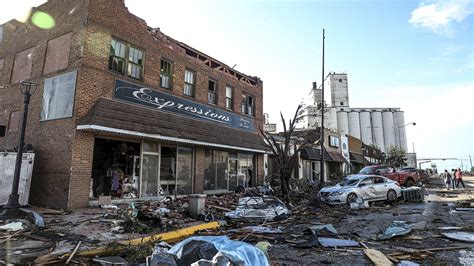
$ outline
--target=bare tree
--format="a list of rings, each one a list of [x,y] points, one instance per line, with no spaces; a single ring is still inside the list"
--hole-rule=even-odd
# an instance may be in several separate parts
[[[295,131],[296,125],[302,118],[302,105],[299,105],[292,119],[288,120],[288,125],[280,111],[280,113],[284,131],[277,135],[270,134],[262,130],[262,134],[271,150],[274,157],[274,161],[278,170],[282,194],[284,200],[289,202],[289,193],[290,189],[289,185],[292,173],[296,168],[298,161],[298,153],[308,147],[319,145],[319,134],[317,130],[313,130]]]

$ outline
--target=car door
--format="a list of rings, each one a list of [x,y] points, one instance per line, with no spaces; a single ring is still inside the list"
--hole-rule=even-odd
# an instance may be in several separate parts
[[[380,176],[374,176],[373,179],[374,185],[373,185],[376,192],[377,198],[378,199],[385,199],[388,189],[388,184],[384,178]]]
[[[370,177],[366,177],[362,180],[360,182],[358,186],[359,188],[359,192],[364,200],[373,200],[377,197],[375,188],[373,183],[373,179],[370,175]]]

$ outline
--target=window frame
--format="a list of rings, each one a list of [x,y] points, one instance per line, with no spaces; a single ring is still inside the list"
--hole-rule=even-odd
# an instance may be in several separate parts
[[[255,96],[251,94],[247,93],[242,93],[243,98],[241,104],[241,113],[244,114],[248,116],[255,117]],[[252,100],[252,105],[249,104],[249,96]],[[249,108],[251,108],[251,114],[249,114]],[[245,110],[242,109],[245,107]]]
[[[109,58],[108,69],[116,73],[138,80],[144,80],[144,69],[145,63],[146,53],[145,49],[139,47],[126,41],[116,37],[112,37],[109,44]],[[123,58],[111,53],[112,41],[118,42],[124,45],[124,49],[125,49]],[[129,57],[131,48],[132,48],[142,53],[141,64],[131,61]],[[118,58],[124,61],[123,69],[123,73],[119,71],[112,68],[111,65],[111,58]],[[129,74],[129,65],[134,66],[142,68],[141,69],[140,77],[135,77],[131,75],[131,70]]]
[[[217,80],[210,78],[208,80],[208,103],[214,105],[218,105],[218,84]],[[214,100],[213,102],[211,101],[210,100],[211,91],[209,86],[211,81],[212,82],[214,83],[214,91],[212,93],[214,96]]]
[[[225,95],[225,100],[226,98],[225,104],[225,108],[229,110],[234,110],[234,87],[231,86],[226,84]],[[227,89],[229,88],[231,93],[230,98],[227,94]],[[230,100],[230,108],[228,105],[228,100]]]
[[[160,87],[165,89],[172,90],[173,86],[173,77],[174,67],[174,63],[173,61],[166,58],[161,58],[160,63]],[[169,87],[166,87],[162,85],[162,75],[168,76],[169,78]],[[167,63],[170,65],[170,73],[165,73],[167,72],[162,71],[162,62]]]
[[[185,68],[184,76],[184,80],[183,93],[185,96],[194,97],[195,97],[196,87],[196,78],[197,72],[189,68]],[[193,80],[192,78],[193,83],[188,83],[186,80],[186,72],[194,73],[193,74]],[[192,94],[187,94],[186,91],[186,85],[191,85],[192,92],[190,93]]]
[[[22,112],[19,110],[12,110],[10,113],[9,117],[8,126],[8,132],[19,132],[20,128],[20,122],[21,124],[20,118],[21,120]],[[18,122],[17,126],[15,130],[12,130],[12,116],[14,113],[18,113]]]

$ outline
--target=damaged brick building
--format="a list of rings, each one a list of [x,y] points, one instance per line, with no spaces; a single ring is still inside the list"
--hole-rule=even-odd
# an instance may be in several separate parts
[[[241,73],[213,58],[148,26],[145,21],[129,13],[123,1],[93,0],[67,1],[51,0],[33,10],[29,22],[23,23],[13,20],[1,26],[0,67],[0,124],[6,127],[5,136],[0,137],[0,149],[14,149],[17,143],[22,104],[19,80],[33,80],[39,85],[32,97],[27,125],[26,142],[32,145],[36,154],[29,203],[42,206],[75,208],[84,207],[97,200],[98,196],[105,195],[117,200],[129,200],[139,198],[152,198],[160,195],[182,195],[194,193],[219,193],[233,190],[238,186],[253,186],[263,181],[265,148],[258,132],[263,126],[263,83],[259,78]],[[46,29],[34,24],[31,19],[39,11],[53,19],[53,27]]]

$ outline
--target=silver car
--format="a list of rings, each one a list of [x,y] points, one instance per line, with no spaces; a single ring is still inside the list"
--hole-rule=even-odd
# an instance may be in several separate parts
[[[345,178],[344,181],[334,186],[322,188],[318,194],[321,201],[331,204],[348,204],[356,202],[361,199],[368,202],[373,201],[387,200],[388,201],[396,201],[401,195],[401,189],[398,183],[382,176],[374,175],[352,175]]]

